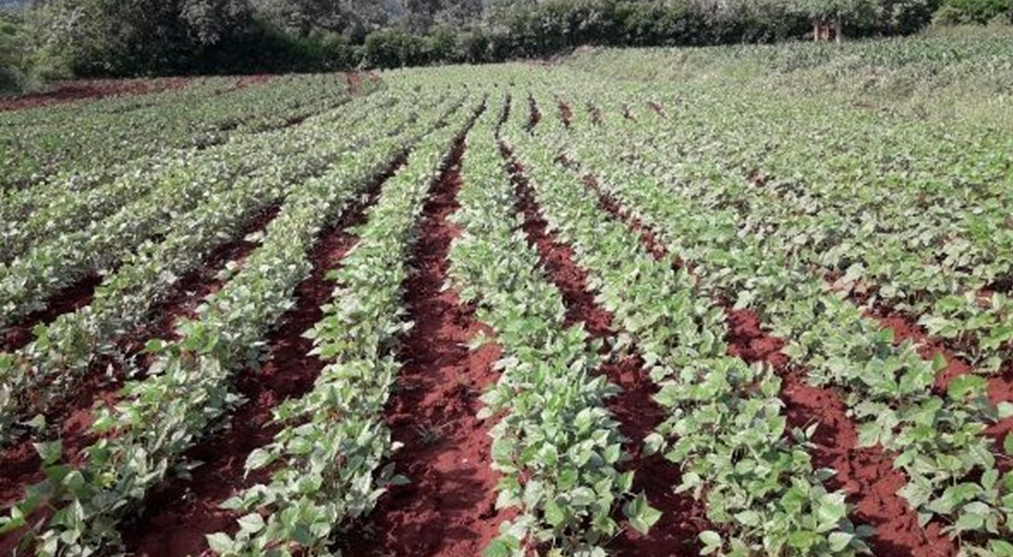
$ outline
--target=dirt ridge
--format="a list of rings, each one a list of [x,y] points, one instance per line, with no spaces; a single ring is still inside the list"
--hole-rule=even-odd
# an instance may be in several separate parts
[[[498,533],[498,525],[506,515],[495,509],[497,475],[491,467],[491,439],[488,434],[492,424],[476,418],[482,404],[478,396],[499,377],[492,366],[500,357],[500,348],[493,342],[473,352],[465,344],[480,332],[493,337],[492,331],[476,320],[473,308],[463,304],[453,289],[444,289],[449,265],[447,258],[452,241],[462,232],[447,218],[460,207],[456,197],[461,187],[460,164],[467,148],[464,134],[456,143],[425,205],[417,241],[412,251],[413,268],[405,285],[405,302],[414,326],[404,340],[398,359],[404,363],[385,417],[395,440],[405,445],[392,456],[396,469],[410,479],[410,484],[391,488],[380,500],[370,519],[352,532],[344,544],[351,555],[385,555],[401,557],[476,557]]]

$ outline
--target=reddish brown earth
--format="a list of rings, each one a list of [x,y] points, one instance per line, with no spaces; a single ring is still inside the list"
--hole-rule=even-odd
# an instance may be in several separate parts
[[[618,556],[666,557],[699,555],[698,534],[709,528],[702,503],[686,495],[674,493],[673,488],[682,482],[678,467],[664,459],[662,455],[644,455],[642,442],[666,417],[666,412],[651,398],[658,391],[643,369],[643,361],[634,353],[608,356],[609,346],[603,346],[602,355],[606,357],[599,370],[622,389],[622,394],[610,401],[608,407],[620,423],[620,431],[627,439],[625,448],[633,458],[623,465],[625,469],[635,471],[633,491],[645,493],[651,505],[662,512],[662,517],[646,536],[626,527],[611,545]],[[547,232],[547,226],[520,165],[505,146],[500,147],[508,162],[515,188],[518,209],[524,216],[523,228],[530,244],[536,247],[548,278],[561,292],[566,310],[566,326],[582,323],[592,338],[607,341],[615,336],[614,315],[596,302],[593,292],[588,288],[588,273],[576,264],[572,247],[558,241],[554,233]]]
[[[535,128],[540,121],[542,117],[541,113],[534,98],[529,96],[529,117],[525,129],[530,132]]]
[[[257,74],[255,75],[248,75],[237,78],[235,82],[235,89],[244,89],[251,86],[263,84],[270,82],[275,76],[268,74]]]
[[[122,348],[129,354],[139,354],[143,349],[143,344],[147,339],[156,338],[176,341],[179,337],[176,326],[181,320],[197,318],[197,309],[207,297],[219,291],[225,282],[218,276],[230,261],[239,269],[243,266],[248,256],[258,247],[259,243],[248,241],[247,236],[262,231],[278,216],[282,206],[282,202],[277,202],[264,209],[249,221],[235,240],[221,245],[212,250],[200,266],[184,275],[174,292],[155,306],[150,313],[158,318],[140,327],[120,343]]]
[[[838,473],[827,483],[831,489],[844,489],[854,507],[850,514],[856,522],[873,526],[876,532],[869,542],[877,556],[893,556],[939,557],[952,555],[956,552],[952,542],[943,535],[937,523],[924,529],[917,523],[917,515],[897,492],[907,483],[906,475],[893,467],[893,457],[879,446],[858,448],[857,426],[847,415],[847,410],[839,395],[832,390],[815,387],[807,383],[805,370],[793,365],[781,350],[785,342],[766,333],[759,318],[754,312],[743,310],[735,311],[726,307],[729,327],[729,352],[751,363],[762,362],[772,366],[783,379],[781,397],[784,401],[789,422],[793,427],[804,428],[812,424],[819,424],[812,440],[815,446],[812,452],[816,466],[834,468]]]
[[[460,164],[465,148],[463,140],[456,145],[425,206],[418,239],[412,254],[413,266],[406,287],[405,301],[414,326],[405,339],[398,359],[405,363],[385,416],[395,440],[405,445],[392,457],[397,471],[411,480],[409,485],[394,487],[382,497],[370,520],[349,535],[346,554],[367,557],[378,555],[404,557],[477,557],[498,533],[498,524],[511,514],[495,510],[497,474],[492,470],[490,423],[478,420],[481,393],[498,379],[492,366],[500,357],[500,349],[492,343],[472,352],[465,345],[480,332],[492,337],[492,332],[475,320],[473,308],[463,304],[453,289],[442,290],[447,277],[449,247],[461,231],[446,218],[459,208],[457,194],[461,187]]]
[[[49,91],[0,100],[0,111],[17,110],[103,97],[147,94],[185,87],[190,82],[190,78],[175,78],[123,80],[86,80],[58,83]]]
[[[792,426],[803,428],[819,423],[813,442],[815,446],[812,452],[816,466],[836,469],[837,474],[828,484],[831,489],[843,488],[848,494],[850,503],[855,506],[850,514],[859,523],[874,526],[875,532],[870,544],[877,555],[890,556],[942,557],[955,554],[953,545],[940,531],[939,525],[935,524],[924,530],[917,522],[917,515],[896,492],[908,482],[903,473],[893,468],[893,458],[880,447],[857,448],[857,425],[848,417],[841,397],[831,390],[814,387],[807,383],[805,370],[792,365],[781,350],[786,342],[767,334],[757,314],[749,311],[733,311],[728,304],[723,304],[727,312],[729,353],[751,363],[764,363],[773,367],[783,379],[781,398],[785,403],[787,416]],[[616,201],[601,193],[593,177],[585,177],[585,183],[598,194],[601,206],[640,234],[642,245],[657,258],[667,255],[666,251],[642,224],[634,220]]]
[[[238,379],[235,390],[249,401],[237,410],[229,427],[198,444],[187,453],[187,458],[205,463],[193,472],[192,482],[179,479],[170,480],[163,490],[151,495],[146,503],[147,510],[139,519],[125,528],[124,537],[128,551],[140,556],[159,557],[177,557],[207,553],[205,536],[220,530],[235,534],[237,513],[218,508],[223,501],[254,481],[266,481],[267,473],[253,474],[250,480],[244,479],[246,459],[253,450],[271,442],[279,427],[271,422],[273,409],[287,399],[299,397],[310,391],[324,364],[311,354],[312,341],[301,336],[323,317],[322,307],[331,297],[335,285],[325,277],[331,270],[339,267],[345,255],[357,240],[352,231],[366,220],[366,210],[376,199],[382,182],[392,174],[399,162],[369,188],[367,201],[351,207],[338,222],[319,236],[311,253],[312,273],[296,288],[296,305],[281,318],[281,325],[267,337],[267,359],[259,370],[247,370]]]
[[[573,112],[571,106],[564,101],[560,100],[558,102],[560,112],[560,116],[563,122],[564,126],[568,129],[570,129],[572,124]]]
[[[663,114],[663,108],[661,104],[657,102],[653,101],[648,101],[648,103],[647,103],[654,112],[658,114]]]
[[[348,90],[352,94],[358,94],[361,90],[361,85],[362,79],[361,75],[357,72],[349,72],[345,74]]]
[[[84,278],[60,291],[49,299],[46,309],[31,313],[13,325],[3,330],[1,350],[5,352],[9,352],[21,349],[34,339],[33,328],[38,325],[51,323],[62,314],[73,311],[90,304],[93,298],[95,290],[102,280],[100,275],[95,274]]]

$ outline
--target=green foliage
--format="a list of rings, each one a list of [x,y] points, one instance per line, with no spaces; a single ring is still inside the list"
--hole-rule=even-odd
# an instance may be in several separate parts
[[[24,29],[24,23],[20,15],[0,11],[0,94],[19,90],[24,87],[27,77],[25,73],[26,59]]]
[[[393,29],[374,32],[367,37],[364,47],[364,63],[369,67],[392,68],[425,64],[427,60],[426,51],[426,43],[424,37],[402,30]]]
[[[184,73],[195,54],[243,35],[248,28],[252,11],[246,0],[179,0],[167,1],[145,0],[55,0],[44,4],[32,12],[33,33],[41,65],[46,72],[65,73],[81,76],[106,75],[129,75],[157,72]]]
[[[935,16],[935,23],[950,25],[974,23],[978,24],[985,24],[995,20],[1001,20],[1008,23],[1013,22],[1013,0],[947,0]]]

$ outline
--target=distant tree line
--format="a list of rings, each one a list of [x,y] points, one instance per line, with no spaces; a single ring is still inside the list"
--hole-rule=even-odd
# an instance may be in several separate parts
[[[380,68],[460,62],[477,63],[556,55],[582,45],[621,46],[693,46],[790,40],[824,40],[913,33],[932,23],[984,23],[998,19],[1011,20],[1013,0],[33,0],[27,8],[0,17],[0,85],[29,74],[43,78],[176,74],[343,70],[351,68]]]

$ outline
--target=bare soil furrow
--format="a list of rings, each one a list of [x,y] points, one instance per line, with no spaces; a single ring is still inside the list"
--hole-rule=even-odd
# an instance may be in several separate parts
[[[94,296],[95,291],[102,281],[102,275],[94,274],[88,276],[65,288],[50,298],[45,309],[31,313],[16,323],[4,329],[0,335],[0,350],[7,352],[19,350],[31,342],[34,338],[33,329],[39,325],[48,325],[62,315],[74,311],[90,304]]]
[[[481,407],[480,394],[499,377],[492,366],[500,358],[500,349],[493,343],[471,352],[465,345],[480,332],[492,337],[492,331],[475,320],[473,308],[463,304],[454,290],[442,288],[447,279],[449,247],[461,231],[447,218],[460,207],[456,197],[461,185],[460,165],[466,146],[462,137],[452,153],[425,206],[417,243],[413,246],[411,275],[405,286],[405,302],[414,326],[405,339],[398,358],[404,365],[385,417],[395,440],[404,445],[392,458],[398,472],[408,478],[411,484],[394,487],[382,497],[370,520],[356,528],[347,541],[348,555],[414,557],[477,557],[497,534],[502,515],[495,509],[497,474],[492,470],[490,424],[476,418]]]
[[[702,503],[687,495],[674,493],[674,488],[682,482],[679,468],[659,455],[643,455],[643,440],[666,419],[666,412],[651,398],[658,390],[646,375],[643,362],[635,353],[608,355],[609,348],[606,344],[601,352],[606,358],[599,370],[622,389],[622,393],[609,402],[608,408],[620,423],[620,431],[627,439],[626,448],[633,458],[625,465],[627,470],[634,470],[634,492],[643,491],[652,505],[663,513],[659,521],[646,536],[626,528],[614,541],[612,546],[621,556],[665,557],[699,555],[698,534],[709,528]],[[524,216],[523,228],[530,244],[537,249],[547,277],[561,292],[566,310],[566,325],[582,323],[593,339],[609,340],[615,337],[614,315],[601,306],[588,286],[588,275],[586,270],[577,265],[572,247],[558,240],[555,234],[550,232],[521,166],[505,146],[501,148],[514,183],[518,209]]]

